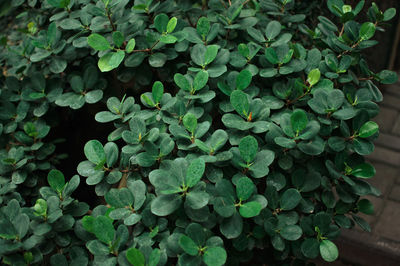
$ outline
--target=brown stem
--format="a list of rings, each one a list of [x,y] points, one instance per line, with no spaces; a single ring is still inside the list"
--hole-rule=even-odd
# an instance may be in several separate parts
[[[116,31],[116,27],[112,20],[111,15],[111,14],[107,8],[107,16],[110,23],[113,31]]]
[[[343,23],[341,30],[339,34],[339,38],[340,37],[343,35],[344,31],[344,25]]]
[[[129,172],[125,172],[122,177],[119,183],[118,189],[120,189],[126,187],[127,187],[127,178],[129,174]]]

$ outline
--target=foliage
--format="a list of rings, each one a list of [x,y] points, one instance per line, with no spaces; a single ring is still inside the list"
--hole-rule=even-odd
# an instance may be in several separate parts
[[[359,213],[373,214],[373,205],[362,196],[379,195],[379,191],[365,180],[375,175],[375,168],[363,159],[374,150],[373,140],[378,137],[378,125],[370,120],[378,114],[382,95],[376,84],[390,84],[397,80],[396,73],[386,70],[374,74],[363,57],[364,50],[378,44],[373,38],[397,13],[393,8],[382,12],[374,2],[367,12],[368,21],[359,21],[358,16],[363,13],[364,0],[351,7],[340,0],[324,1],[332,14],[328,17],[311,11],[320,1],[270,0],[195,1],[181,0],[45,0],[7,0],[0,3],[0,20],[11,25],[2,30],[0,60],[2,64],[0,106],[0,262],[11,265],[159,265],[236,265],[250,260],[257,249],[269,250],[273,256],[263,258],[269,265],[300,265],[319,256],[330,263],[338,258],[338,250],[334,242],[342,228],[351,228],[356,224],[368,232],[371,228]],[[78,175],[66,179],[60,170],[67,155],[56,152],[57,144],[64,140],[51,137],[54,128],[64,120],[56,111],[62,108],[72,111],[98,102],[103,109],[93,117],[100,123],[112,123],[114,129],[108,136],[107,143],[91,139],[81,149],[87,159],[77,166]],[[80,202],[74,198],[81,179],[93,188],[99,200]]]

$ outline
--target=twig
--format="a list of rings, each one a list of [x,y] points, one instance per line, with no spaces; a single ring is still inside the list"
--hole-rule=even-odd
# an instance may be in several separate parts
[[[112,20],[111,15],[111,14],[107,8],[107,16],[110,23],[112,27],[112,30],[115,31],[116,31],[116,27]]]

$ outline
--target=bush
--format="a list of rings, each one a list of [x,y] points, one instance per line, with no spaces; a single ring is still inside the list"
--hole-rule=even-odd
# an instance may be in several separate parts
[[[375,168],[363,159],[374,150],[373,141],[378,135],[378,125],[369,120],[378,114],[382,95],[375,83],[390,84],[398,79],[392,71],[372,72],[363,58],[363,51],[377,44],[373,37],[397,13],[393,8],[382,12],[374,2],[362,22],[355,21],[364,6],[364,0],[352,7],[341,0],[315,1],[277,0],[212,0],[208,1],[98,0],[7,0],[0,3],[0,14],[3,25],[0,58],[3,68],[1,79],[0,135],[0,258],[2,264],[17,265],[203,265],[237,265],[241,262],[264,263],[271,265],[301,265],[320,256],[328,262],[338,259],[338,250],[333,241],[339,236],[341,228],[351,228],[356,224],[368,232],[369,226],[359,213],[373,214],[373,205],[364,195],[379,195],[379,191],[365,180],[375,175]],[[97,122],[113,124],[113,129],[106,141],[90,140],[69,157],[79,157],[83,148],[86,159],[77,166],[78,175],[66,179],[60,170],[66,171],[64,151],[56,148],[74,132],[51,133],[59,128],[74,111],[88,104],[94,106],[87,108]],[[77,201],[89,188],[99,197],[86,202]],[[89,186],[74,193],[84,182]],[[332,14],[323,14],[326,4]],[[88,133],[94,129],[81,126]]]

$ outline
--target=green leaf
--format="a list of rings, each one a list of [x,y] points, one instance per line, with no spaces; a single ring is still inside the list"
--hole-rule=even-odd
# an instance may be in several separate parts
[[[324,260],[328,262],[332,262],[336,260],[338,258],[339,254],[338,250],[335,244],[329,240],[322,240],[319,247],[321,256]]]
[[[46,216],[47,212],[47,202],[43,199],[37,199],[35,204],[33,208],[36,214],[40,216]]]
[[[386,10],[383,15],[384,15],[383,20],[384,21],[388,21],[395,17],[396,15],[396,9],[394,8],[390,8]]]
[[[299,239],[302,235],[303,232],[302,231],[301,227],[297,225],[287,225],[280,231],[280,235],[285,239],[290,241],[294,241]]]
[[[87,39],[88,43],[91,47],[97,51],[104,51],[112,48],[106,38],[99,34],[95,33],[92,33]]]
[[[367,22],[363,23],[359,31],[359,36],[360,40],[364,41],[367,40],[371,39],[374,35],[376,30],[376,26],[371,22]]]
[[[148,264],[148,266],[157,266],[159,264],[161,257],[161,253],[160,249],[156,248],[151,252]]]
[[[207,71],[199,71],[196,75],[193,82],[193,87],[194,91],[196,91],[200,90],[205,87],[208,81],[209,77],[209,75]]]
[[[233,107],[236,111],[239,114],[247,119],[249,115],[249,110],[250,108],[247,94],[239,90],[236,90],[232,92],[230,97],[230,101]]]
[[[114,44],[119,48],[122,46],[125,40],[125,38],[123,34],[119,31],[114,31],[116,32],[113,32],[112,36]]]
[[[215,45],[209,45],[208,47],[207,45],[206,51],[204,57],[204,65],[207,65],[214,61],[216,57],[218,52],[219,46]]]
[[[245,218],[249,218],[257,216],[261,212],[262,206],[259,202],[253,201],[240,205],[239,212],[241,216]]]
[[[181,203],[181,197],[174,194],[169,194],[171,195],[163,195],[159,196],[156,198],[151,202],[151,212],[156,215],[159,216],[166,216],[172,213],[180,207]]]
[[[194,160],[193,160],[189,166],[186,173],[186,185],[189,187],[194,187],[201,179],[204,173],[205,169],[205,162],[203,159],[199,158],[198,158]]]
[[[266,47],[265,53],[266,59],[273,65],[274,65],[279,63],[279,59],[277,54],[274,48],[270,47],[268,47],[267,49]]]
[[[280,201],[280,205],[281,209],[286,210],[291,210],[295,208],[300,202],[302,198],[298,190],[297,190],[293,188],[288,188],[282,195]]]
[[[98,62],[98,66],[101,71],[103,72],[107,72],[112,70],[116,68],[120,65],[123,60],[125,56],[125,52],[120,50],[121,51],[115,52],[111,52],[106,54],[102,56]]]
[[[239,90],[243,90],[247,88],[250,84],[252,80],[252,75],[250,71],[246,69],[244,70],[242,70],[236,78],[236,88]]]
[[[362,163],[352,168],[351,175],[361,178],[371,178],[375,176],[376,172],[375,168],[370,164],[368,163]]]
[[[202,39],[205,40],[205,38],[208,34],[210,30],[210,24],[209,20],[205,17],[201,17],[198,21],[196,27],[196,29],[199,35],[202,36]]]
[[[136,44],[136,42],[134,38],[133,38],[131,39],[130,39],[126,47],[126,49],[125,47],[127,53],[132,53],[135,48]]]
[[[91,162],[97,165],[100,165],[105,163],[106,159],[106,157],[103,146],[99,141],[95,140],[90,140],[85,144],[84,149],[84,153],[87,159]]]
[[[105,216],[99,216],[97,217],[96,217],[93,223],[93,232],[99,240],[106,244],[109,244],[114,240],[115,230],[111,219]]]
[[[184,75],[180,74],[181,73],[176,73],[174,76],[174,80],[177,86],[182,89],[186,91],[191,91],[191,87],[189,82]]]
[[[63,189],[65,185],[65,180],[64,176],[61,171],[55,170],[54,169],[49,172],[47,179],[50,186],[51,187],[59,193],[62,192]]]
[[[307,127],[308,121],[307,115],[305,111],[301,109],[296,109],[291,115],[290,117],[292,128],[297,134],[302,131]]]
[[[192,133],[193,136],[195,132],[197,127],[197,119],[195,115],[191,113],[187,113],[183,118],[182,120],[183,124],[188,131]]]
[[[255,159],[258,149],[258,143],[256,139],[252,136],[250,135],[241,139],[240,143],[239,144],[239,151],[241,156],[247,164],[251,163]]]
[[[126,257],[129,262],[133,265],[136,266],[145,266],[145,258],[142,252],[139,250],[135,248],[129,248],[126,253]]]
[[[378,78],[378,81],[383,84],[393,84],[397,82],[398,81],[398,77],[396,73],[396,72],[388,70],[383,70],[377,74]]]
[[[314,259],[318,257],[319,253],[319,245],[320,245],[317,239],[313,238],[306,238],[301,245],[301,251],[305,257],[312,259]]]
[[[379,127],[376,123],[372,121],[368,121],[363,125],[361,127],[359,131],[359,132],[358,136],[362,138],[367,138],[371,136],[372,136],[378,132],[379,128]]]
[[[267,26],[266,31],[266,36],[269,42],[270,41],[274,39],[280,34],[282,26],[281,25],[278,21],[270,21]]]
[[[194,256],[198,255],[199,251],[199,248],[193,240],[189,237],[185,235],[182,235],[179,240],[179,246],[188,254],[192,256]]]
[[[163,33],[167,31],[167,27],[169,20],[168,16],[166,14],[162,13],[160,14],[158,14],[154,19],[154,25],[157,30],[159,33]]]
[[[314,69],[310,71],[308,75],[307,81],[310,85],[311,87],[318,83],[320,79],[321,75],[320,70],[318,69]]]
[[[172,33],[174,30],[177,24],[177,19],[176,17],[172,17],[168,22],[166,29],[167,33]]]
[[[357,207],[359,211],[365,214],[369,215],[373,215],[374,213],[374,207],[372,203],[367,199],[362,199],[357,202]]]
[[[156,81],[153,85],[152,90],[152,96],[155,103],[156,104],[160,103],[161,100],[163,96],[164,91],[164,87],[162,83],[160,81]]]
[[[47,35],[47,42],[49,46],[52,46],[54,43],[56,39],[57,35],[57,27],[55,22],[53,22],[48,26]]]
[[[220,266],[225,264],[227,258],[227,254],[224,248],[220,247],[211,247],[207,248],[203,256],[203,260],[206,265],[211,266]]]
[[[236,194],[239,199],[239,200],[244,201],[248,200],[254,192],[255,188],[255,186],[251,179],[247,177],[244,176],[239,179],[236,184]]]

